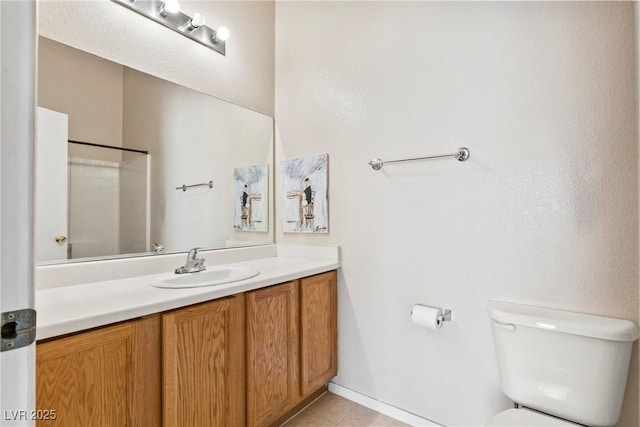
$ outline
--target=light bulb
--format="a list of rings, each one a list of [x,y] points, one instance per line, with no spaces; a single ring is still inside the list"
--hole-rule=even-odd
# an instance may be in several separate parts
[[[225,27],[220,27],[216,32],[215,36],[214,37],[214,41],[218,41],[218,40],[222,41],[226,41],[229,37],[230,35],[229,30]]]
[[[179,0],[166,0],[162,5],[160,8],[159,13],[164,17],[168,16],[167,15],[176,13],[180,11],[180,5],[178,1]]]
[[[205,16],[201,14],[196,12],[190,22],[190,26],[194,28],[200,27],[201,26],[205,24],[206,20]]]
[[[164,8],[165,12],[169,14],[173,14],[179,12],[180,10],[180,5],[178,1],[179,0],[167,0],[164,4]]]

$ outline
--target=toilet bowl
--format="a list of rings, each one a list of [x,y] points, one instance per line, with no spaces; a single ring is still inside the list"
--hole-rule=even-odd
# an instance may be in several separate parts
[[[491,426],[612,426],[618,421],[624,395],[633,341],[638,340],[639,330],[635,323],[626,320],[497,301],[491,301],[488,305],[488,312],[491,322],[501,388],[508,397],[525,408],[506,410],[494,416],[484,425]]]

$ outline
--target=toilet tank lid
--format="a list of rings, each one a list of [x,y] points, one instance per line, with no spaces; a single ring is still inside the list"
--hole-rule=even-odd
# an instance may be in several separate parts
[[[560,332],[614,341],[635,341],[639,335],[639,328],[634,322],[627,320],[546,308],[520,304],[497,301],[489,301],[487,309],[489,317],[495,321],[502,323],[507,323]]]

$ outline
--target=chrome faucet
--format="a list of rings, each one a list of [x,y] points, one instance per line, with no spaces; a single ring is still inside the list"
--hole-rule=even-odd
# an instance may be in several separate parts
[[[153,248],[153,252],[156,254],[163,254],[165,250],[164,246],[162,244],[154,242],[152,242]]]
[[[177,268],[175,271],[175,274],[180,274],[200,272],[201,271],[206,270],[204,258],[197,258],[198,251],[202,248],[194,248],[189,251],[185,265]]]

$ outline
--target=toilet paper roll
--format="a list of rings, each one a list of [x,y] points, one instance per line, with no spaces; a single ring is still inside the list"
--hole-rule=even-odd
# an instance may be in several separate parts
[[[421,305],[414,305],[411,314],[411,318],[413,323],[419,326],[432,330],[436,330],[441,328],[443,323],[442,316],[442,309],[438,308]]]

